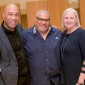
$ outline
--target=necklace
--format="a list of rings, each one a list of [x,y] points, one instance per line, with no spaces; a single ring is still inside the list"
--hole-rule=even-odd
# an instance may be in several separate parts
[[[61,48],[61,54],[63,60],[64,49],[66,45],[69,41],[72,35],[72,33],[70,34],[65,34],[65,35],[62,41]]]

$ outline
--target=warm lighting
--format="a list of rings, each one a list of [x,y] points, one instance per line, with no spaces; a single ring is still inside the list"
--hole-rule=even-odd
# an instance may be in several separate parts
[[[77,4],[78,0],[68,0],[69,4],[70,3],[76,2]]]

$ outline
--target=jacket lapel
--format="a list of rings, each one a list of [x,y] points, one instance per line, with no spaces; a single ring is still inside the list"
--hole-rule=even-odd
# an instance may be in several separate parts
[[[9,52],[16,63],[17,61],[15,55],[9,41],[2,28],[0,26],[0,37],[2,41],[6,47],[7,49],[4,50],[9,50]]]

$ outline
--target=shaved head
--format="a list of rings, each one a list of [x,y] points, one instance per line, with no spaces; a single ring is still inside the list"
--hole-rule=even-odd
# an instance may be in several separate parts
[[[20,12],[20,10],[18,6],[14,4],[10,4],[6,6],[5,6],[3,14],[4,13],[5,13],[9,11],[18,10],[16,11]]]
[[[17,25],[17,24],[19,21],[20,10],[19,7],[14,4],[10,4],[6,6],[3,13],[3,18],[5,27],[11,30],[15,30],[14,29]]]

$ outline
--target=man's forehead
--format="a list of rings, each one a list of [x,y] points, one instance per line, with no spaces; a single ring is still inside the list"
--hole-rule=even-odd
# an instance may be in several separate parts
[[[7,10],[13,10],[14,9],[19,10],[19,9],[16,5],[12,4],[11,5],[7,5],[5,8],[5,12]]]
[[[20,9],[16,6],[10,5],[6,7],[4,11],[4,13],[20,13],[19,10]]]
[[[50,18],[49,14],[45,13],[41,13],[37,15],[37,17],[42,18]]]

